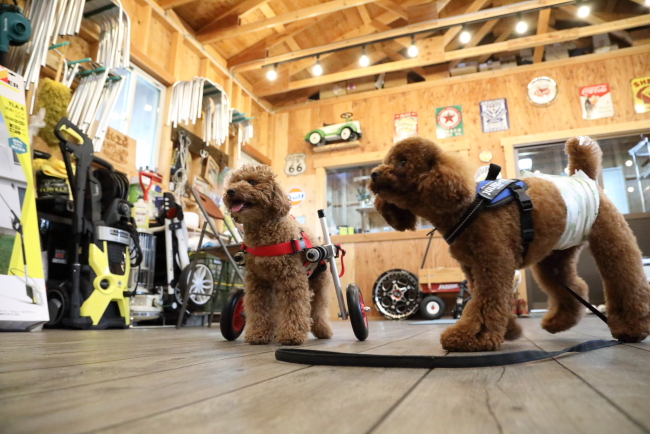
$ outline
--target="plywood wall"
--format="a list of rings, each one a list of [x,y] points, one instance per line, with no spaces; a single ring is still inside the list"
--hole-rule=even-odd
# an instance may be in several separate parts
[[[303,205],[291,211],[297,216],[305,216],[308,225],[320,233],[315,211],[322,206],[324,196],[314,164],[321,159],[337,156],[342,161],[358,158],[360,154],[384,153],[392,146],[393,114],[412,111],[418,112],[420,134],[433,140],[445,149],[452,149],[461,144],[469,144],[469,164],[475,167],[483,165],[477,156],[483,151],[492,151],[494,163],[504,166],[505,160],[501,142],[502,138],[581,128],[598,125],[604,126],[650,119],[650,113],[636,114],[634,110],[629,82],[632,78],[650,75],[650,49],[642,52],[630,55],[613,52],[607,58],[601,55],[584,56],[582,61],[571,60],[539,67],[524,67],[504,73],[483,74],[480,80],[470,76],[408,86],[397,91],[382,91],[321,101],[309,106],[290,108],[275,114],[272,131],[274,142],[274,167],[285,187],[298,186],[305,190],[307,197]],[[417,273],[426,243],[425,239],[412,240],[354,243],[354,260],[345,264],[369,301],[373,282],[383,272],[392,268],[403,268]],[[338,122],[340,113],[354,112],[354,119],[359,120],[364,134],[359,148],[316,155],[303,138],[307,132],[326,123]],[[578,89],[582,86],[607,82],[611,87],[615,113],[614,117],[596,120],[582,120]],[[509,110],[510,130],[496,133],[483,133],[480,124],[479,101],[506,97]],[[435,123],[435,108],[447,105],[461,105],[463,113],[465,136],[436,140]],[[559,95],[553,103],[546,107],[535,106],[528,101],[525,92],[526,85],[534,78],[543,75],[551,77],[558,83]],[[307,154],[307,171],[304,175],[288,177],[283,174],[284,156],[300,152]],[[446,253],[447,247],[440,239],[433,243],[430,266],[444,267],[453,266],[453,261]]]

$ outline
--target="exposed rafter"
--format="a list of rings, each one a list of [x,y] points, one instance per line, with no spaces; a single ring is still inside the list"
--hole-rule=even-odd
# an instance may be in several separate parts
[[[270,0],[245,0],[245,1],[222,13],[209,23],[205,25],[198,30],[197,34],[216,28],[224,27],[225,26],[238,25],[241,17],[245,14],[250,12],[256,9],[263,4],[267,4]]]
[[[174,8],[194,1],[196,0],[158,0],[158,5],[165,10]]]
[[[570,16],[583,21],[590,24],[600,24],[608,22],[592,13],[589,14],[585,17],[578,17],[577,12],[578,8],[572,4],[568,6],[564,6],[559,8],[559,10]],[[632,39],[628,32],[622,31],[618,31],[614,32],[611,32],[613,35],[631,45],[632,45]]]
[[[279,24],[287,24],[292,22],[335,12],[360,5],[371,3],[377,0],[331,0],[331,1],[279,15],[269,19],[257,21],[242,25],[236,25],[225,28],[214,28],[202,30],[197,33],[197,38],[203,43],[211,43],[245,34],[248,33],[273,27]]]
[[[467,8],[464,12],[464,14],[468,14],[479,11],[492,2],[489,0],[474,0]],[[449,45],[452,40],[459,34],[463,26],[457,26],[449,29],[445,32],[443,40],[445,47]]]
[[[389,11],[394,13],[403,19],[408,20],[408,14],[406,10],[400,5],[391,0],[379,0],[376,4],[381,7]]]
[[[512,27],[509,28],[498,36],[494,43],[500,43],[505,41],[509,38],[513,31]],[[479,65],[486,62],[492,55],[492,53],[487,54],[483,55],[476,60]]]
[[[537,30],[538,35],[546,33],[548,31],[548,27],[550,16],[550,10],[543,10],[539,12]],[[544,51],[545,46],[539,46],[534,48],[533,63],[537,63],[541,62],[543,57]]]
[[[510,15],[526,11],[537,10],[548,7],[572,3],[574,0],[529,0],[510,5],[493,8],[459,16],[454,16],[411,25],[384,32],[359,37],[338,42],[272,57],[249,63],[235,68],[237,72],[242,72],[256,69],[262,66],[320,54],[333,51],[389,39],[393,39],[414,33],[431,31],[439,29],[447,29],[468,22],[479,22]]]
[[[410,69],[414,67],[442,63],[459,59],[506,51],[511,51],[574,40],[599,34],[643,26],[650,25],[650,15],[642,15],[637,17],[601,24],[558,31],[550,33],[519,38],[507,41],[458,50],[450,52],[421,52],[417,58],[399,61],[362,68],[340,73],[329,74],[319,77],[289,82],[287,86],[279,86],[267,89],[257,94],[263,96],[335,82],[360,77],[394,71]]]
[[[491,32],[491,31],[498,21],[498,19],[496,19],[485,22],[478,31],[473,34],[471,40],[463,48],[469,48],[477,46],[486,35]],[[463,59],[458,59],[450,62],[449,69],[455,68]]]

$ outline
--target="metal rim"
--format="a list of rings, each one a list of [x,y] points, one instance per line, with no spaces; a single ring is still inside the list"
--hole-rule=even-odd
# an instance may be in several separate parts
[[[208,267],[204,264],[194,264],[194,268],[193,272],[190,271],[187,278],[192,280],[187,282],[187,286],[190,292],[190,300],[197,305],[204,305],[210,300],[214,287],[214,282],[212,274]],[[183,299],[179,285],[176,289],[175,293],[177,302],[182,306]]]
[[[406,270],[394,269],[383,273],[377,280],[373,288],[373,301],[378,310],[385,316],[392,319],[400,319],[405,318],[413,314],[419,309],[420,295],[418,280],[414,274]]]
[[[244,309],[243,300],[243,296],[240,296],[237,301],[233,312],[232,323],[233,330],[237,333],[241,331],[245,325]]]

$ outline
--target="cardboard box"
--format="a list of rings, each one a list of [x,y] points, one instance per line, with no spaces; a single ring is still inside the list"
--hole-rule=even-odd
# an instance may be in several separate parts
[[[407,83],[407,76],[406,71],[398,71],[394,72],[389,72],[385,74],[384,79],[384,88],[396,87],[408,84]]]
[[[469,74],[477,72],[477,62],[467,62],[458,64],[455,68],[451,69],[450,72],[451,76],[456,76]]]
[[[322,86],[320,92],[320,99],[332,98],[337,96],[341,96],[347,94],[346,86],[346,82],[339,82],[337,83],[330,83]]]
[[[49,319],[36,206],[30,146],[28,134],[24,84],[23,78],[0,66],[0,169],[0,329],[30,331],[40,329]]]
[[[499,61],[489,61],[485,63],[479,65],[479,70],[480,72],[497,70],[501,69],[501,62]]]
[[[346,81],[346,88],[347,94],[351,94],[375,90],[375,82],[376,80],[374,76],[367,77],[362,77]]]

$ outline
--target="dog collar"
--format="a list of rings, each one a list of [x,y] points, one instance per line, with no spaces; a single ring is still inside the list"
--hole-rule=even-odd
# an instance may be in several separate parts
[[[301,232],[301,238],[292,240],[291,241],[277,244],[258,247],[249,247],[242,243],[241,247],[241,251],[257,256],[269,257],[272,256],[281,256],[300,252],[300,251],[314,247],[304,232]]]

